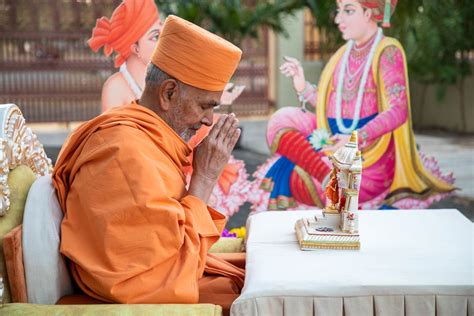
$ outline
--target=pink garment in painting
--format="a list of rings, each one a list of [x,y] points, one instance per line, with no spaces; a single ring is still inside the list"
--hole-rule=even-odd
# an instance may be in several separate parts
[[[388,46],[381,54],[379,68],[386,88],[388,101],[390,106],[388,110],[379,113],[379,109],[377,97],[377,84],[370,68],[364,90],[360,111],[360,121],[358,127],[359,135],[364,134],[359,139],[359,147],[363,149],[370,146],[380,137],[395,130],[408,120],[408,98],[406,88],[408,84],[404,69],[404,56],[398,48],[393,46]],[[383,203],[393,181],[395,169],[395,151],[393,138],[382,157],[369,167],[363,170],[360,198],[361,205],[365,209],[372,209],[379,208]],[[365,64],[373,62],[367,59],[373,39],[359,47],[353,47],[349,56],[346,67],[342,92],[341,113],[342,119],[350,122],[355,116],[358,92]],[[267,141],[270,146],[274,146],[281,131],[290,129],[299,131],[307,138],[317,127],[314,113],[304,111],[300,108],[289,107],[278,110],[270,119],[267,130]],[[276,160],[273,158],[259,168],[255,174],[256,180],[253,184],[250,197],[256,211],[267,210],[268,194],[259,188],[263,179]],[[338,77],[342,64],[342,57],[337,63],[330,85],[326,113],[331,129],[331,134],[340,134],[337,125],[330,122],[336,122],[336,93],[338,85]],[[448,193],[441,193],[424,200],[406,199],[411,200],[409,204],[399,200],[395,205],[409,205],[413,207],[426,207],[434,201],[442,198]],[[307,82],[303,98],[316,108],[317,92],[316,87]],[[453,182],[452,176],[442,176],[436,163],[432,163],[424,166],[449,184]],[[320,183],[315,183],[322,201],[325,201]],[[298,203],[296,207],[301,209],[302,205]]]

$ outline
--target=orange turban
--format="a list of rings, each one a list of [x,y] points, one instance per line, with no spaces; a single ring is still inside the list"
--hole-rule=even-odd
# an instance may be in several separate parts
[[[158,10],[153,0],[124,0],[114,11],[110,20],[106,17],[97,19],[95,28],[93,29],[92,36],[89,40],[88,43],[92,50],[96,52],[103,46],[105,55],[108,56],[114,51],[118,54],[115,60],[115,67],[118,67],[131,55],[130,46],[139,40],[152,25],[159,19]]]
[[[169,15],[165,22],[157,45],[152,55],[151,62],[156,66],[171,76],[184,83],[208,91],[223,91],[238,65],[242,52],[238,47],[214,34],[207,31],[177,16]]]

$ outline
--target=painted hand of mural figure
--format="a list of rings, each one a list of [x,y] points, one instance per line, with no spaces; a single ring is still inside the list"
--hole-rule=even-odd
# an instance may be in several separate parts
[[[322,150],[326,152],[330,152],[332,153],[336,152],[339,148],[343,147],[349,140],[351,136],[352,135],[340,134],[336,134],[330,138],[330,142],[329,145],[327,145],[323,146]]]
[[[243,85],[235,85],[232,83],[228,83],[225,88],[221,97],[220,101],[221,105],[231,105],[238,98],[245,88],[245,86]]]
[[[296,58],[285,56],[284,58],[285,62],[280,66],[280,72],[287,77],[292,77],[293,86],[295,90],[298,94],[303,92],[306,84],[304,72],[300,62]]]

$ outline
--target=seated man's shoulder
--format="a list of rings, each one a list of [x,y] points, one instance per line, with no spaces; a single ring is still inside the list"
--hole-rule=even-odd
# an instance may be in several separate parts
[[[122,124],[118,123],[118,124],[104,128],[99,129],[90,136],[86,144],[86,148],[100,150],[123,152],[135,151],[142,147],[146,147],[152,144],[151,140],[147,137],[146,133],[139,129],[127,124]]]
[[[102,129],[98,131],[99,135],[106,137],[105,141],[107,142],[111,141],[115,142],[124,143],[124,145],[132,146],[138,142],[149,142],[152,140],[147,137],[147,133],[143,130],[141,128],[137,128],[133,123],[129,124],[126,122],[119,122],[112,126]]]

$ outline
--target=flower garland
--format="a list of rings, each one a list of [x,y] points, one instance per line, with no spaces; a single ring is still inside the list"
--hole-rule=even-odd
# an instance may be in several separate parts
[[[372,64],[372,60],[375,53],[375,50],[381,39],[383,34],[381,28],[378,28],[377,34],[373,44],[370,51],[364,70],[357,95],[356,106],[354,113],[354,117],[351,125],[348,127],[345,126],[342,117],[341,109],[342,101],[342,90],[344,81],[345,71],[350,53],[354,44],[354,40],[350,40],[346,49],[343,56],[342,62],[339,73],[338,80],[337,90],[336,95],[336,121],[339,131],[344,134],[348,134],[352,132],[357,126],[359,122],[360,118],[360,114],[363,94],[367,80],[368,75],[370,68]]]
[[[123,75],[129,85],[129,86],[133,92],[136,98],[138,99],[141,97],[142,93],[143,92],[134,79],[129,72],[127,68],[126,62],[124,62],[120,67],[120,71]]]

